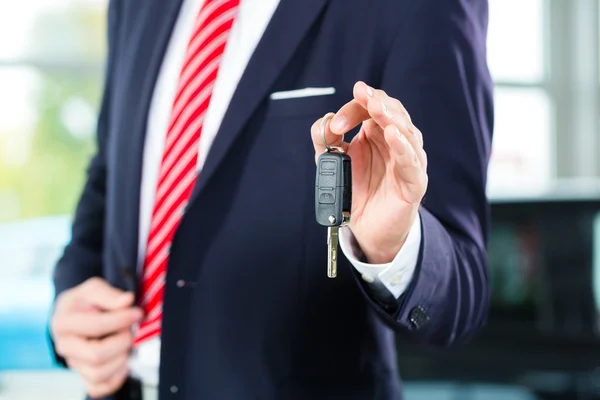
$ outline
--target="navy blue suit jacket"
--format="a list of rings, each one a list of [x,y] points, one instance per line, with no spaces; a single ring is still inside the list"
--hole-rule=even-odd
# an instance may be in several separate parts
[[[388,400],[402,398],[395,352],[395,333],[416,343],[443,347],[467,340],[485,321],[490,296],[485,251],[488,214],[485,187],[493,121],[492,86],[486,62],[487,0],[282,0],[240,81],[192,196],[191,203],[172,244],[165,294],[160,380],[161,399],[303,399]],[[352,99],[352,85],[360,79],[402,101],[423,134],[429,161],[429,188],[421,208],[422,242],[416,274],[406,294],[394,305],[374,298],[344,257],[340,259],[338,279],[326,278],[325,230],[314,221],[315,161],[309,128],[315,120]],[[181,0],[112,0],[109,7],[109,54],[105,89],[98,129],[98,150],[89,167],[88,178],[75,215],[72,238],[56,268],[54,276],[57,294],[97,275],[106,278],[114,287],[136,289],[139,195],[143,145],[149,102]],[[268,95],[275,91],[335,86],[335,95],[271,101]],[[177,394],[168,389],[177,385]]]

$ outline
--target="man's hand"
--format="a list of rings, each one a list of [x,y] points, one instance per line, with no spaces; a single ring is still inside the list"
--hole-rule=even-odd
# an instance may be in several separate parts
[[[329,145],[339,145],[341,136],[362,122],[362,127],[350,144],[345,142],[341,145],[352,159],[353,193],[350,228],[362,250],[370,263],[379,264],[391,262],[401,248],[417,215],[420,203],[427,188],[427,158],[423,148],[423,135],[412,123],[409,114],[399,101],[390,97],[382,90],[376,90],[359,81],[354,87],[354,99],[343,106],[328,123],[325,129],[325,139]],[[317,159],[325,150],[322,143],[320,129],[322,118],[310,128]]]
[[[100,398],[114,393],[123,385],[128,375],[128,360],[132,342],[132,326],[143,318],[142,310],[133,307],[134,295],[114,288],[101,278],[91,278],[80,285],[63,293],[58,297],[51,323],[51,332],[57,353],[65,359],[70,368],[74,370],[83,378],[89,397]]]

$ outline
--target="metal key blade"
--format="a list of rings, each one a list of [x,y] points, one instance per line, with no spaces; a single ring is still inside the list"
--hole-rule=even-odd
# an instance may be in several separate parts
[[[332,227],[328,227],[328,234],[327,238],[328,250],[328,255],[327,274],[329,278],[335,278],[337,275],[337,253],[339,241],[339,237],[338,236],[339,232],[339,228],[336,226]]]

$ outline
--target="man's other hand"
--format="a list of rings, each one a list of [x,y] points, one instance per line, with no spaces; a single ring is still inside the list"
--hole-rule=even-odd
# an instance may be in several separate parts
[[[51,323],[51,332],[57,353],[65,359],[68,366],[79,374],[84,381],[89,397],[98,398],[113,394],[120,389],[128,376],[128,361],[133,339],[131,327],[142,319],[143,313],[140,309],[133,307],[134,293],[124,292],[111,286],[105,281],[99,278],[91,278],[85,282],[61,294],[57,299]]]

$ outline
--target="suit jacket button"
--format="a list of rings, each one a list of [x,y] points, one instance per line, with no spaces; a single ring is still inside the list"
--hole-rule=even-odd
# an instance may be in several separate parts
[[[419,329],[426,324],[429,320],[429,316],[425,310],[422,307],[418,306],[411,310],[409,317],[410,321],[416,329]]]

